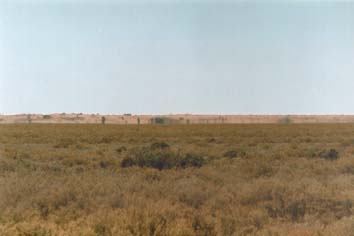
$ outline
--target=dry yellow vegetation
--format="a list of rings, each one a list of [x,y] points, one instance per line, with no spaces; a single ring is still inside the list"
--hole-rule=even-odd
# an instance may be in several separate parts
[[[225,236],[229,235],[278,236],[347,236],[354,235],[354,124],[284,124],[242,125],[228,124],[190,125],[120,125],[19,124],[0,126],[0,236],[67,236],[71,235],[94,236],[126,235],[155,236]]]

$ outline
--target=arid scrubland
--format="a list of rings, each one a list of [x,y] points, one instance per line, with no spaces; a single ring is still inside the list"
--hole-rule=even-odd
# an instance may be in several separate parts
[[[354,124],[327,124],[217,125],[110,125],[19,124],[0,126],[0,236],[69,236],[73,235],[92,236],[128,235],[153,236],[213,236],[241,235],[278,236],[349,236],[354,234]]]

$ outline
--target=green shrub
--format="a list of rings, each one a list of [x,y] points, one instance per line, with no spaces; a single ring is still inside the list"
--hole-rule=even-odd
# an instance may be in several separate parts
[[[94,226],[94,231],[97,236],[111,236],[112,234],[110,227],[106,225],[103,223],[99,223]]]
[[[137,166],[142,167],[149,167],[161,170],[164,169],[170,169],[176,166],[177,164],[177,157],[174,152],[168,151],[151,151],[147,149],[142,149],[135,157],[135,162]]]
[[[237,151],[235,150],[231,150],[226,152],[223,154],[224,157],[233,158],[237,157]]]
[[[304,217],[306,212],[306,205],[304,202],[298,201],[296,202],[294,202],[288,206],[286,210],[288,214],[293,222],[297,222],[298,221]]]
[[[109,162],[105,161],[100,161],[99,164],[102,169],[104,169],[108,168],[109,164]]]
[[[132,167],[132,166],[136,165],[135,160],[134,162],[133,158],[129,157],[127,157],[123,159],[121,163],[121,167],[124,168]]]
[[[286,206],[284,202],[278,203],[278,205],[273,205],[269,204],[265,206],[265,208],[269,217],[274,218],[287,218],[291,220],[293,222],[297,222],[301,220],[305,216],[306,212],[306,204],[302,201],[295,201]]]
[[[335,149],[334,148],[327,150],[320,150],[315,148],[311,148],[307,150],[306,151],[305,155],[308,157],[313,158],[320,158],[331,161],[336,160],[339,158],[339,152]]]
[[[154,143],[149,147],[153,150],[162,149],[166,149],[170,147],[167,143],[163,142],[157,142],[155,143]]]
[[[156,169],[161,170],[176,168],[182,168],[182,169],[190,167],[201,167],[204,163],[204,158],[198,155],[188,153],[182,156],[170,150],[165,148],[166,146],[162,145],[164,148],[160,149],[142,148],[131,157],[127,157],[123,159],[121,163],[121,167],[125,168],[134,166],[143,167],[147,167]]]
[[[181,168],[194,167],[201,167],[204,163],[204,159],[201,157],[197,155],[188,153],[179,161],[179,165]]]
[[[333,149],[331,149],[327,151],[323,151],[320,155],[320,157],[325,159],[328,160],[332,160],[330,161],[337,160],[339,158],[339,154],[337,150],[332,148]]]
[[[246,153],[244,150],[240,149],[232,149],[234,150],[230,150],[224,153],[223,156],[223,157],[234,158],[239,157],[243,157],[247,154]]]

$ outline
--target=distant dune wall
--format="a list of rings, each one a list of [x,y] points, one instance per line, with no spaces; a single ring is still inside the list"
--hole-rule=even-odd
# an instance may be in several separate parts
[[[0,115],[0,124],[27,123],[78,123],[82,124],[86,123],[97,124],[101,124],[103,115],[105,118],[105,124],[157,124],[161,123],[166,124],[213,124],[232,123],[236,124],[259,123],[354,123],[354,115],[288,115],[290,116],[282,115],[190,115],[186,114],[178,115],[115,115],[83,114],[52,114],[48,115],[34,114],[21,114],[17,115]]]

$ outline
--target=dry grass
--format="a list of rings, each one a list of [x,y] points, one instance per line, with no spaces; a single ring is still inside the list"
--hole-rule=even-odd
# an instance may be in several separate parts
[[[207,236],[218,235],[313,236],[354,235],[354,190],[354,125],[349,124],[277,125],[175,125],[164,126],[144,125],[139,126],[99,125],[50,125],[29,124],[25,125],[0,125],[0,235],[7,236],[88,235],[140,235]],[[134,165],[125,169],[121,160],[138,157],[141,162],[154,164]],[[186,157],[197,157],[198,165],[185,165],[177,164]],[[156,161],[168,162],[168,168],[153,168]]]

